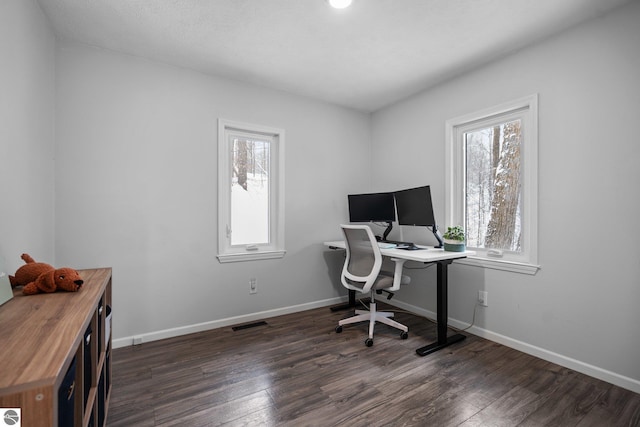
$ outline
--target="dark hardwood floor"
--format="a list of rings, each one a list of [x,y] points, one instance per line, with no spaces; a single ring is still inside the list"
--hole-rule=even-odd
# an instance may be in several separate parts
[[[234,331],[231,327],[113,350],[112,394],[108,415],[109,426],[358,426],[640,426],[640,395],[506,347],[471,335],[465,340],[442,351],[423,357],[416,355],[415,349],[435,340],[435,325],[420,317],[406,313],[398,313],[395,319],[409,326],[409,338],[401,341],[398,331],[384,325],[377,324],[373,347],[365,347],[366,326],[362,324],[346,327],[340,335],[333,331],[338,320],[350,314],[322,308],[265,320],[267,325]]]

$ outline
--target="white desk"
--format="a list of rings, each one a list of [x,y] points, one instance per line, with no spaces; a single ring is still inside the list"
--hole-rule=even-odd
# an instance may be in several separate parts
[[[457,334],[447,337],[448,305],[448,266],[456,259],[464,258],[469,255],[475,255],[474,251],[456,252],[450,252],[431,247],[424,247],[427,249],[421,250],[406,250],[394,248],[390,249],[380,249],[383,256],[419,262],[427,264],[433,263],[437,263],[437,340],[433,343],[415,350],[421,357],[434,352],[465,339],[466,337],[461,334]],[[345,241],[328,241],[323,244],[332,249],[346,249]]]

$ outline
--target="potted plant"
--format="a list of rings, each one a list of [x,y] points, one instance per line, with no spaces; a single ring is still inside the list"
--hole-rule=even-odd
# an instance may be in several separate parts
[[[464,230],[461,226],[456,226],[452,227],[447,227],[447,231],[443,234],[444,246],[444,251],[464,252],[466,248],[465,242],[466,238]]]

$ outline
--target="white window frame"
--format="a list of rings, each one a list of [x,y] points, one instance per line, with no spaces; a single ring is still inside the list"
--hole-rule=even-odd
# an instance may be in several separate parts
[[[540,267],[538,263],[538,154],[538,95],[534,94],[526,97],[451,119],[446,121],[446,195],[445,216],[448,226],[465,224],[465,152],[464,133],[485,126],[490,126],[498,120],[505,121],[521,119],[525,138],[522,149],[523,183],[523,210],[522,214],[523,232],[523,249],[521,254],[511,254],[485,249],[469,248],[476,252],[476,256],[470,256],[458,262],[489,268],[527,274],[535,274]]]
[[[284,181],[284,161],[285,133],[282,129],[228,120],[219,118],[218,123],[218,258],[220,263],[283,258],[286,252],[285,248],[284,211],[285,204]],[[231,188],[232,184],[230,135],[239,133],[246,134],[255,138],[266,137],[270,140],[271,150],[270,164],[269,215],[269,242],[265,244],[247,245],[231,245]]]

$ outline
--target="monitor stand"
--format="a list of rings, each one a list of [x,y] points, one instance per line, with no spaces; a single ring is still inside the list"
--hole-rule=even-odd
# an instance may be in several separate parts
[[[434,236],[437,240],[438,241],[438,245],[433,247],[437,248],[441,248],[444,246],[444,242],[442,236],[439,231],[437,225],[433,225],[431,229],[432,233],[433,231]]]
[[[393,223],[390,221],[387,222],[387,227],[383,233],[382,237],[382,241],[387,241],[387,238],[393,227]]]

